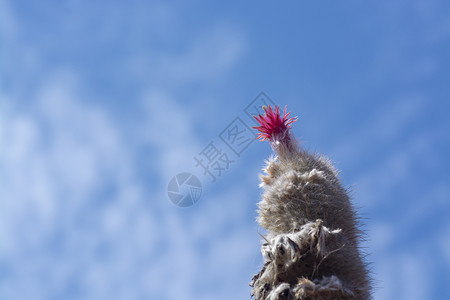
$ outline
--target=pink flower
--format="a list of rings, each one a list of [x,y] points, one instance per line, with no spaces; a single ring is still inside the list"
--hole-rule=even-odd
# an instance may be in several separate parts
[[[278,139],[284,140],[283,139],[288,136],[287,131],[293,126],[289,125],[293,123],[297,120],[297,117],[289,118],[290,112],[286,113],[286,106],[283,113],[283,117],[281,117],[279,111],[279,107],[275,105],[275,112],[270,105],[269,107],[264,106],[265,115],[261,116],[262,115],[254,116],[254,117],[258,122],[261,126],[253,127],[259,131],[257,139],[264,141],[268,139],[272,142]]]

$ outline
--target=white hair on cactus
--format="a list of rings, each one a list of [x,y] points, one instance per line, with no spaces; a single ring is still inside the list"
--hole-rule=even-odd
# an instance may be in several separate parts
[[[282,118],[277,107],[273,110],[270,106],[265,108],[265,116],[254,117],[262,125],[256,128],[261,132],[258,137],[264,140],[268,139],[277,156],[271,156],[266,162],[260,185],[263,189],[262,199],[258,204],[258,223],[268,231],[261,249],[264,260],[264,268],[252,279],[253,297],[258,300],[294,299],[369,299],[371,288],[367,268],[359,250],[359,244],[362,233],[359,229],[359,221],[346,190],[342,187],[336,171],[329,160],[321,155],[311,154],[299,147],[290,131],[291,125],[297,118],[290,118],[285,108]]]

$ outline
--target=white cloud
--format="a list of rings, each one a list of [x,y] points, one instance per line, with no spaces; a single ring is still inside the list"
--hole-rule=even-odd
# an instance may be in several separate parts
[[[154,184],[166,181],[178,172],[188,170],[193,166],[192,156],[201,149],[193,127],[192,115],[166,89],[150,89],[141,93],[137,117],[124,121],[115,119],[114,114],[90,99],[82,98],[83,83],[72,69],[62,72],[53,70],[43,75],[37,89],[29,94],[34,97],[27,102],[15,101],[16,95],[2,97],[5,101],[0,134],[2,174],[0,224],[0,262],[6,265],[6,275],[0,286],[0,296],[10,299],[21,298],[66,298],[105,299],[122,298],[135,299],[162,295],[177,299],[198,299],[199,295],[210,299],[212,295],[217,296],[215,289],[198,290],[202,280],[214,278],[212,282],[230,288],[223,293],[248,295],[247,277],[238,290],[233,290],[238,270],[232,262],[242,265],[253,255],[246,231],[229,223],[246,220],[246,210],[234,208],[247,196],[245,192],[230,191],[222,210],[213,204],[199,209],[194,222],[186,225],[186,215],[182,214],[166,200],[165,188]],[[235,64],[235,50],[228,48],[218,58],[217,65],[207,68],[212,61],[207,61],[199,76],[209,76],[229,70],[227,64]],[[144,164],[151,168],[157,180],[140,178],[135,166]],[[199,59],[195,62],[180,60],[186,67],[203,63],[200,59],[202,49],[199,53],[186,56],[186,60]],[[198,248],[201,239],[212,245],[207,256],[202,256]],[[225,238],[217,232],[228,227],[233,229]],[[142,149],[150,149],[150,156],[134,155]],[[223,41],[217,37],[218,44],[211,46],[215,52]]]
[[[193,156],[201,149],[199,139],[194,132],[192,116],[166,92],[162,91],[149,91],[142,97],[142,104],[145,122],[137,124],[136,130],[138,138],[147,143],[151,144],[157,152],[158,160],[153,156],[147,158],[155,164],[155,168],[160,172],[160,176],[168,182],[170,178],[180,172],[190,171],[193,166]]]
[[[209,81],[225,74],[237,63],[244,53],[245,49],[245,43],[239,32],[226,26],[216,26],[206,32],[195,37],[190,43],[188,48],[180,56],[166,55],[159,57],[156,63],[156,70],[155,74],[176,83],[186,83],[201,80],[202,82]]]
[[[94,274],[117,271],[131,272],[126,257],[142,254],[142,250],[148,251],[151,246],[149,241],[154,241],[156,228],[148,214],[136,214],[141,209],[135,204],[142,199],[142,188],[135,186],[133,177],[130,173],[131,157],[128,153],[128,148],[110,117],[105,112],[75,100],[73,92],[61,81],[52,86],[43,87],[41,99],[24,109],[10,103],[3,113],[2,132],[2,157],[1,222],[0,231],[2,260],[16,271],[8,274],[3,284],[2,293],[10,298],[51,297],[59,295],[70,283],[89,286],[88,282],[72,279],[78,273],[89,278]],[[117,195],[103,201],[112,201],[103,209],[98,207],[96,191],[112,180],[117,191]],[[111,251],[118,260],[114,262],[98,262],[99,257],[93,255],[99,247],[112,247]],[[91,296],[108,295],[115,288],[111,283],[100,280],[106,290],[96,289]],[[39,276],[43,272],[47,273],[45,277]],[[116,281],[115,276],[110,277],[111,281]],[[86,222],[92,223],[88,228]]]
[[[43,67],[54,44],[45,43],[39,28],[20,27],[13,29],[16,15],[10,10],[0,12],[9,16],[0,22],[11,22],[2,38],[21,51],[10,48],[7,54],[13,88],[2,92],[3,105],[0,134],[1,151],[0,224],[0,263],[3,268],[0,297],[5,299],[56,298],[111,299],[134,299],[168,297],[172,299],[223,299],[247,297],[250,289],[247,285],[251,275],[245,272],[252,266],[258,237],[248,225],[248,207],[241,204],[248,199],[248,191],[241,188],[229,189],[221,199],[206,200],[190,210],[181,211],[169,202],[165,194],[165,185],[172,176],[181,171],[190,171],[193,166],[193,156],[202,149],[194,127],[196,115],[178,99],[181,85],[204,82],[214,85],[229,74],[245,53],[245,41],[239,30],[223,23],[214,23],[210,28],[194,31],[181,50],[169,54],[156,46],[147,54],[148,47],[136,47],[133,55],[122,57],[123,73],[117,73],[118,78],[135,78],[149,84],[136,91],[137,97],[129,101],[135,116],[117,118],[118,113],[105,102],[99,102],[88,89],[96,83],[83,81],[83,70],[66,56],[61,45],[66,44],[89,47],[84,40],[74,41],[95,20],[95,10],[83,13],[83,7],[70,3],[71,13],[50,21],[62,26],[50,34],[59,32],[75,34],[61,36],[56,52],[67,60],[63,71],[53,62]],[[116,7],[105,12],[105,23],[84,33],[91,39],[98,34],[106,44],[125,35],[118,34],[125,22],[136,35],[128,40],[141,45],[141,38],[150,33],[149,41],[176,39],[185,25],[179,21],[180,10],[162,4],[154,6],[150,16],[142,10],[135,19],[119,20],[122,12]],[[35,29],[36,37],[30,40],[23,37]],[[209,281],[213,286],[203,287],[204,281]]]

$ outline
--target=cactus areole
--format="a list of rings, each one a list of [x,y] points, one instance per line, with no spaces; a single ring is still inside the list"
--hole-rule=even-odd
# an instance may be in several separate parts
[[[328,159],[315,153],[310,153],[298,145],[290,129],[298,117],[290,117],[285,108],[281,116],[279,107],[269,107],[264,107],[264,115],[254,116],[261,126],[255,127],[259,132],[258,139],[269,141],[277,156],[267,159],[260,185],[263,189],[262,198],[258,205],[258,223],[268,231],[261,248],[264,261],[262,270],[254,276],[251,284],[253,288],[252,295],[256,300],[298,299],[370,299],[371,290],[369,274],[359,248],[362,233],[357,214],[351,203],[347,190],[342,187],[336,170]]]

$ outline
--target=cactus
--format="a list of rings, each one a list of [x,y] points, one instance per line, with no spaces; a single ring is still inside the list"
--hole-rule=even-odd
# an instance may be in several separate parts
[[[297,118],[290,118],[285,108],[282,117],[277,106],[273,110],[270,106],[264,108],[265,115],[254,116],[260,125],[258,138],[269,141],[277,155],[266,160],[265,174],[260,176],[263,190],[262,198],[258,205],[257,223],[268,231],[261,249],[264,260],[262,270],[252,279],[252,295],[256,300],[297,299],[370,299],[371,284],[366,264],[363,259],[359,248],[362,232],[359,228],[359,220],[350,200],[347,190],[342,187],[337,172],[328,159],[315,153],[309,153],[298,145],[290,129]]]

